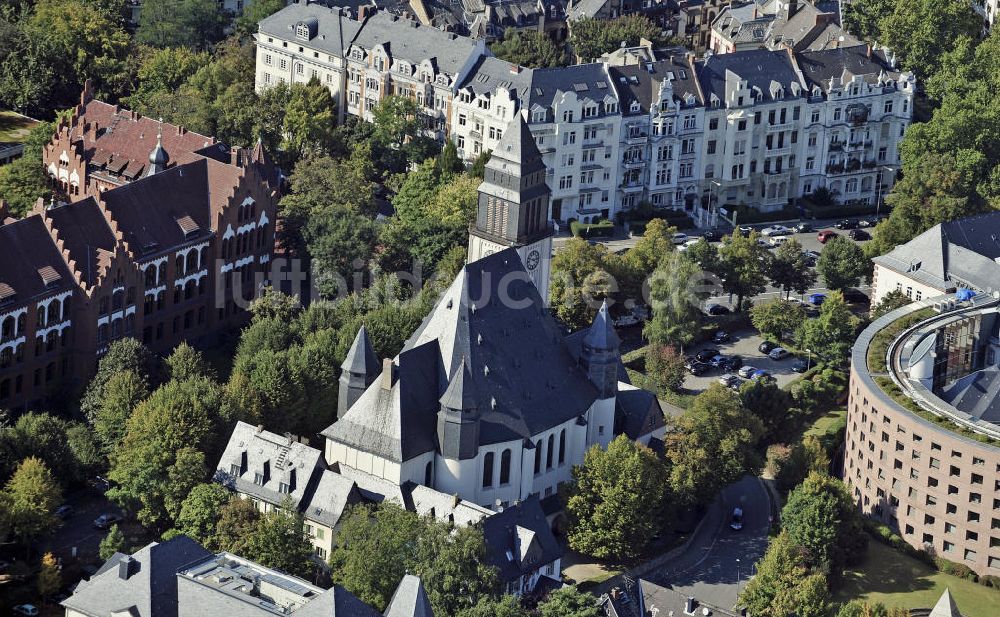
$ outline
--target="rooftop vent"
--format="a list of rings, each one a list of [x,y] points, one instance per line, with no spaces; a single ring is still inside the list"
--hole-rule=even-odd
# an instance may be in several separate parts
[[[48,287],[55,285],[61,278],[58,272],[51,266],[45,266],[37,270],[37,271],[44,285]]]

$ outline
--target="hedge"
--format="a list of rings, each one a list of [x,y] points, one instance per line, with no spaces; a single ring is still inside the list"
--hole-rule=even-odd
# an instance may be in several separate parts
[[[680,214],[660,215],[654,216],[653,219],[645,220],[636,220],[628,223],[629,230],[635,237],[643,234],[650,220],[659,219],[665,221],[668,226],[676,227],[679,230],[695,228],[694,219],[685,213],[678,213]]]
[[[574,237],[609,237],[614,235],[614,224],[608,220],[601,220],[596,223],[584,224],[574,220],[570,224],[570,231]]]
[[[786,206],[782,209],[768,212],[762,212],[747,206],[742,206],[724,205],[723,208],[727,210],[729,219],[731,222],[733,212],[737,212],[737,217],[736,221],[737,225],[761,223],[794,219],[799,219],[801,215],[798,209],[793,206]]]
[[[875,214],[877,209],[880,214],[884,213],[888,214],[891,208],[883,207],[878,210],[874,204],[864,204],[862,205],[853,205],[829,206],[809,205],[803,206],[807,214],[812,218],[820,219],[833,218],[844,218],[848,217]]]

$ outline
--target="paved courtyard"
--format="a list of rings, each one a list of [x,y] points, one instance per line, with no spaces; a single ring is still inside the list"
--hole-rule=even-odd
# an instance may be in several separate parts
[[[744,364],[768,371],[774,376],[779,386],[785,386],[799,375],[792,371],[791,367],[795,361],[794,357],[790,356],[783,360],[778,361],[770,359],[764,354],[758,351],[758,347],[764,338],[754,330],[748,328],[731,333],[735,340],[723,344],[705,343],[685,350],[685,355],[692,355],[706,348],[714,348],[719,349],[720,353],[727,356],[738,355],[742,357]],[[716,382],[725,372],[719,369],[711,369],[708,373],[698,376],[688,374],[684,383],[684,388],[696,393],[707,389],[710,384]]]

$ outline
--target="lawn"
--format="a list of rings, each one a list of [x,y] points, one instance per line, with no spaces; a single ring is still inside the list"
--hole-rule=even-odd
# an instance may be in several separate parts
[[[815,420],[812,424],[808,426],[803,436],[809,436],[822,437],[829,430],[838,423],[846,416],[847,412],[846,408],[838,408],[826,412]]]
[[[33,120],[10,111],[0,110],[0,143],[18,143],[23,141],[37,121]]]
[[[932,608],[945,589],[949,589],[964,617],[995,617],[1000,599],[1000,591],[957,577],[937,572],[928,566],[872,539],[866,561],[861,568],[847,573],[845,583],[835,596],[835,600],[843,602],[860,597],[867,600],[881,602],[888,606],[897,606],[909,608]]]

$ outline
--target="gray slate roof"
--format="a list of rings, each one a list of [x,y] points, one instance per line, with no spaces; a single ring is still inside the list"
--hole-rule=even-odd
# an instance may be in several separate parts
[[[765,102],[772,100],[770,88],[772,82],[777,81],[785,90],[786,99],[791,96],[789,90],[792,83],[799,83],[799,77],[787,51],[750,50],[740,53],[713,55],[699,63],[697,71],[702,90],[707,100],[713,92],[721,101],[726,101],[726,75],[728,70],[746,81],[749,88],[757,87],[761,90]]]
[[[493,56],[483,56],[459,85],[460,88],[470,88],[476,95],[491,94],[498,88],[506,88],[515,92],[517,100],[522,103],[527,101],[533,73],[533,69],[518,67],[518,72],[512,72],[512,66],[517,66]]]
[[[1000,212],[995,211],[984,214],[936,225],[905,244],[898,246],[888,253],[873,259],[875,263],[942,291],[958,286],[958,282],[970,284],[984,291],[1000,289],[1000,243]]]
[[[379,369],[379,360],[375,354],[369,337],[366,328],[362,325],[355,338],[341,367],[344,370],[353,373],[367,375],[371,372],[377,372]]]
[[[394,593],[384,613],[385,617],[433,617],[433,612],[425,590],[419,577],[407,573],[402,579]]]
[[[526,500],[505,509],[484,520],[483,525],[483,532],[487,548],[487,562],[496,567],[501,581],[505,582],[515,580],[524,574],[533,572],[563,556],[563,549],[551,531],[537,496],[533,495]]]
[[[294,29],[296,24],[310,20],[316,20],[316,34],[311,40],[302,42],[309,46],[343,58],[344,52],[361,29],[361,23],[352,19],[339,8],[328,8],[316,3],[307,4],[303,2],[291,4],[261,21],[259,25],[259,33],[287,39],[294,38]]]
[[[134,617],[176,617],[178,613],[176,573],[184,566],[197,560],[209,557],[211,553],[186,536],[179,536],[165,542],[150,544],[136,552],[131,556],[116,554],[90,579],[79,583],[71,596],[60,604],[64,607],[84,614],[102,617],[131,609]],[[123,560],[132,560],[130,566],[121,565]]]
[[[686,55],[674,55],[667,59],[639,65],[608,67],[619,96],[622,113],[628,116],[633,101],[638,101],[643,114],[650,112],[650,107],[659,101],[660,87],[663,81],[668,79],[672,82],[674,101],[684,101],[690,93],[698,104],[703,104],[697,85],[695,71],[690,65]]]
[[[415,64],[430,58],[438,70],[456,77],[476,52],[476,43],[470,39],[446,32],[430,26],[422,26],[418,22],[405,19],[380,10],[367,19],[352,43],[369,50],[382,43],[394,60],[403,59]]]
[[[587,98],[598,103],[603,101],[607,96],[617,99],[617,94],[610,84],[610,78],[601,63],[590,63],[557,68],[535,69],[532,74],[532,81],[529,101],[531,106],[551,107],[553,102],[560,93],[573,92],[580,98]]]
[[[616,400],[616,433],[625,433],[630,439],[637,440],[656,431],[665,427],[664,412],[654,394],[631,385],[619,382]]]
[[[721,617],[735,617],[736,613],[702,602],[695,597],[695,611],[691,613],[686,612],[687,595],[666,587],[662,587],[646,580],[637,580],[629,576],[625,576],[621,587],[617,588],[617,592],[614,597],[605,593],[599,601],[607,617],[646,617],[655,607],[658,615],[664,616],[672,614],[676,616],[689,615],[699,615],[706,614]]]
[[[941,398],[961,411],[988,422],[1000,425],[1000,368],[994,366],[977,371],[957,380],[945,388],[941,394]]]
[[[900,72],[891,69],[883,50],[872,51],[870,57],[867,44],[832,50],[814,51],[807,51],[796,54],[796,60],[810,90],[815,86],[820,88],[825,93],[831,90],[831,82],[837,86],[849,81],[853,75],[862,76],[867,83],[876,83],[880,75],[895,80],[900,76]]]

